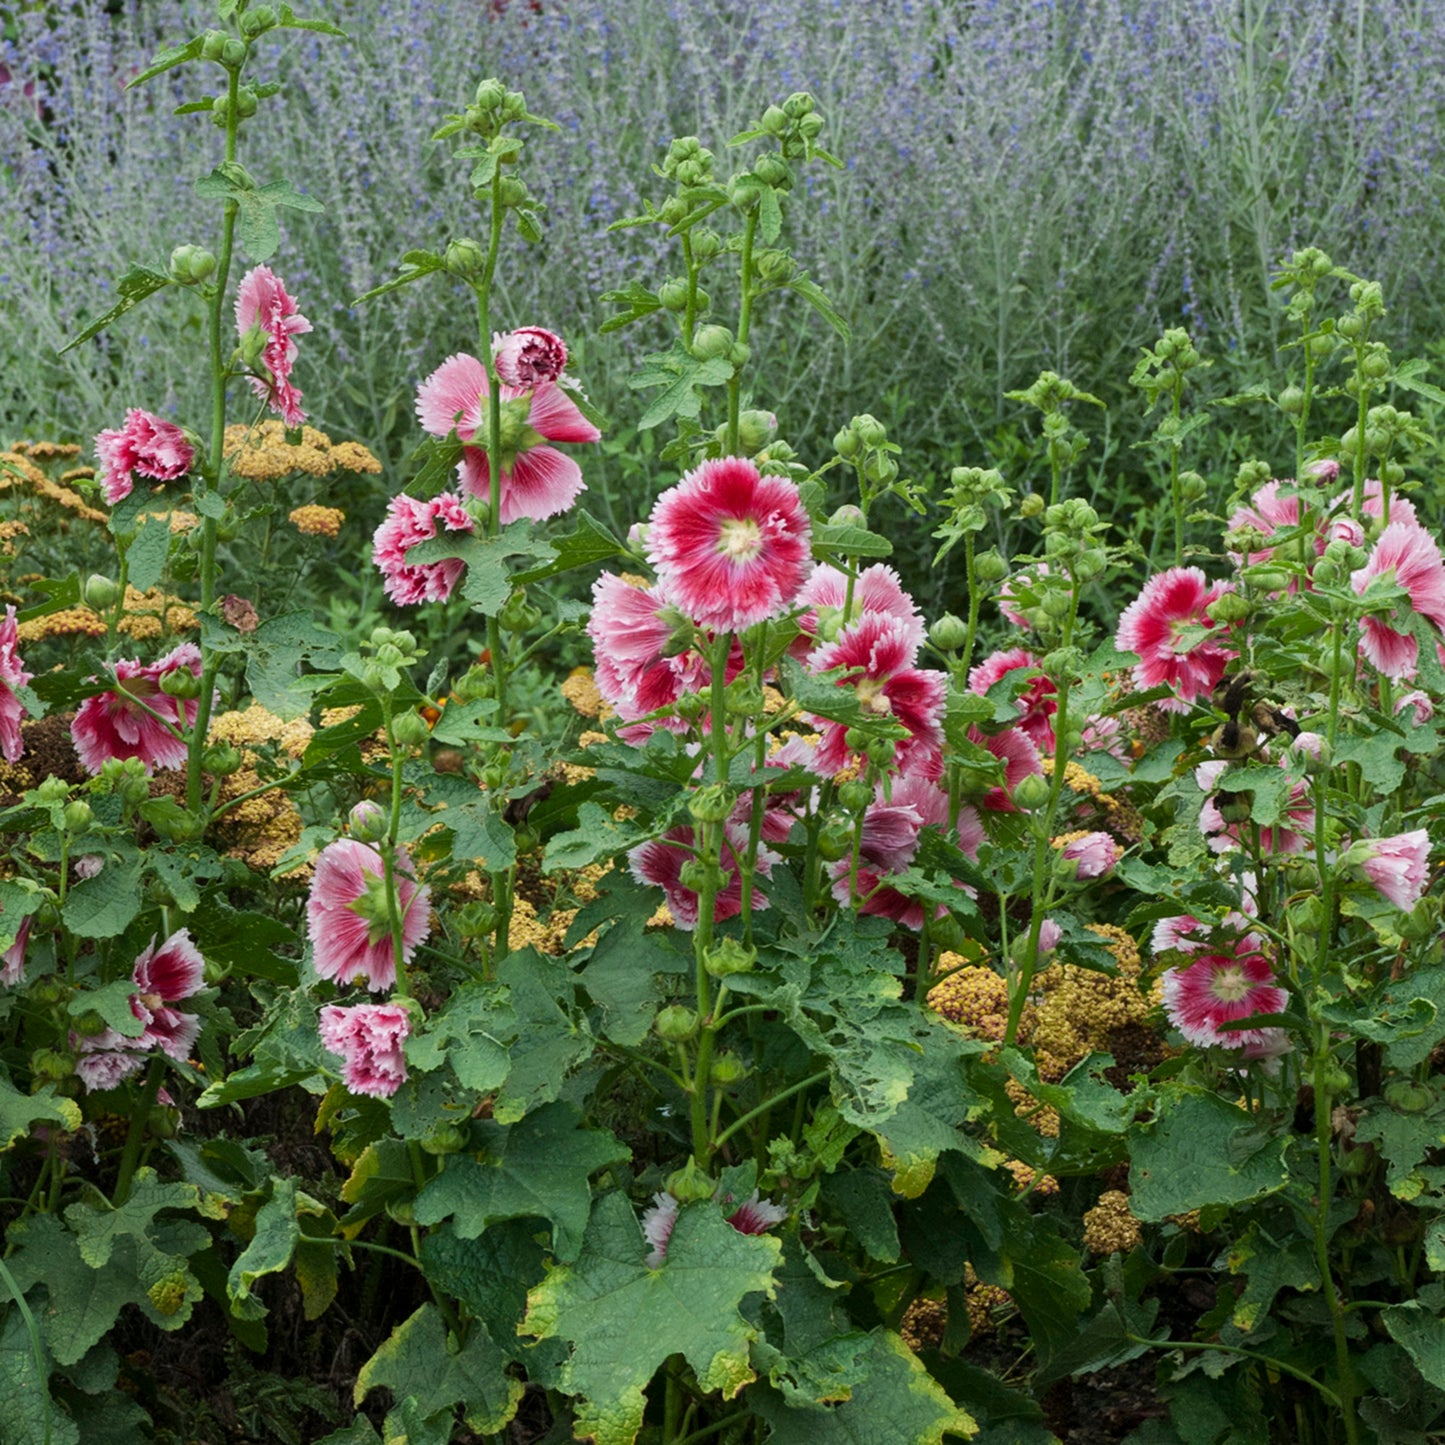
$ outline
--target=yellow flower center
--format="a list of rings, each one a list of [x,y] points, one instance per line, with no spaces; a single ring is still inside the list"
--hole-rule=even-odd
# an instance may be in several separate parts
[[[745,563],[754,560],[761,550],[763,541],[762,529],[754,518],[730,518],[720,524],[717,550],[731,561]]]
[[[892,715],[891,701],[884,692],[886,683],[884,679],[864,678],[857,684],[857,695],[861,705],[866,709],[878,715]]]
[[[1227,965],[1215,970],[1210,989],[1218,1000],[1227,1003],[1237,1003],[1247,996],[1253,986],[1240,965]]]

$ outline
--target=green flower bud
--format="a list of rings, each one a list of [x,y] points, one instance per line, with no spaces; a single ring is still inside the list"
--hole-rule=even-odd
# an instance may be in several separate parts
[[[873,789],[861,779],[853,779],[840,786],[838,790],[838,800],[840,805],[846,812],[855,816],[864,812],[873,799]]]
[[[933,646],[942,651],[953,651],[963,647],[967,639],[967,627],[964,621],[952,613],[948,613],[935,620],[929,630],[929,639]]]
[[[1348,340],[1352,341],[1357,339],[1363,334],[1365,327],[1365,322],[1363,317],[1353,312],[1340,318],[1336,324],[1336,333]]]
[[[44,1007],[52,1006],[65,1001],[73,991],[63,978],[57,975],[51,974],[37,979],[30,987],[30,996],[38,1004]],[[58,913],[54,922],[58,923]],[[39,927],[38,921],[35,927]]]
[[[494,111],[501,107],[507,96],[507,88],[497,77],[488,77],[479,83],[474,94],[474,104],[483,111]]]
[[[673,196],[666,201],[659,210],[659,216],[663,223],[669,226],[674,226],[684,219],[689,209],[686,202],[680,196]]]
[[[740,368],[746,365],[750,358],[751,352],[750,346],[746,342],[735,341],[726,353],[727,359],[734,368]]]
[[[151,794],[148,782],[143,778],[128,777],[122,782],[118,791],[124,804],[131,807],[136,807],[147,800]]]
[[[708,885],[710,880],[715,880],[718,888],[722,888],[722,870],[715,865],[695,857],[686,862],[679,871],[679,882],[686,888],[694,892],[701,894]]]
[[[715,231],[709,228],[700,227],[693,230],[691,241],[693,256],[699,262],[706,262],[718,256],[724,249],[724,239]]]
[[[408,1229],[414,1226],[416,1222],[414,1199],[390,1199],[385,1206],[387,1214],[392,1221]]]
[[[816,110],[816,105],[813,96],[807,92],[795,92],[784,102],[783,110],[788,119],[799,120]]]
[[[733,333],[727,328],[718,324],[708,324],[698,328],[695,334],[692,349],[693,356],[700,360],[720,359],[726,357],[734,343]]]
[[[708,700],[700,694],[694,693],[688,693],[679,698],[674,705],[674,710],[677,715],[687,720],[695,720],[703,716],[708,710]]]
[[[213,98],[211,110],[212,123],[218,128],[225,129],[228,124],[231,106],[229,95],[221,95]]]
[[[40,783],[34,791],[35,801],[43,806],[51,806],[64,803],[69,796],[70,786],[58,777],[50,776]]]
[[[1042,774],[1031,773],[1019,780],[1012,793],[1012,800],[1016,807],[1026,812],[1032,812],[1046,807],[1050,796],[1050,782]]]
[[[451,274],[463,280],[481,277],[485,273],[486,255],[480,244],[469,238],[457,238],[448,243],[444,257],[445,268]]]
[[[747,1077],[748,1071],[747,1066],[737,1054],[731,1051],[723,1051],[714,1057],[711,1068],[711,1080],[719,1086],[726,1087],[739,1083]]]
[[[1252,609],[1248,600],[1236,592],[1225,592],[1206,608],[1207,615],[1217,623],[1228,625],[1242,621],[1249,616]]]
[[[815,141],[823,129],[824,122],[822,116],[815,112],[802,116],[797,123],[798,133],[805,143]]]
[[[495,687],[495,680],[489,668],[482,664],[474,664],[454,685],[453,690],[461,701],[468,702],[492,697]]]
[[[62,813],[65,829],[71,833],[80,834],[88,830],[93,822],[93,811],[88,803],[81,799],[75,799],[66,804]]]
[[[247,11],[241,15],[239,24],[242,34],[249,39],[253,39],[275,27],[277,22],[275,10],[269,5],[261,5]]]
[[[856,457],[861,448],[861,442],[855,431],[850,427],[845,427],[835,434],[833,445],[838,455],[846,460]]]
[[[834,818],[829,820],[819,835],[818,852],[822,860],[830,862],[837,861],[851,854],[853,831],[851,823],[841,818]]]
[[[170,256],[169,273],[172,279],[183,285],[192,285],[204,281],[215,271],[216,259],[207,249],[192,245],[183,245],[174,248]]]
[[[701,788],[693,794],[689,802],[689,812],[698,823],[715,823],[725,821],[732,812],[737,800],[736,793],[725,784],[714,783]]]
[[[1246,791],[1239,791],[1220,795],[1217,804],[1221,818],[1227,824],[1242,824],[1249,821],[1252,815],[1253,793]]]
[[[974,563],[974,571],[978,582],[987,585],[995,584],[1005,579],[1009,574],[1008,564],[996,550],[991,549],[976,555]]]
[[[496,188],[497,199],[504,208],[515,208],[525,205],[530,197],[525,183],[515,176],[503,176],[499,181]]]
[[[699,1202],[713,1198],[717,1190],[717,1183],[698,1167],[693,1157],[689,1156],[686,1165],[669,1175],[666,1182],[666,1189],[681,1204]]]
[[[152,826],[159,835],[171,841],[182,842],[197,840],[204,835],[206,828],[206,818],[182,809],[181,813],[161,815],[153,821]]]
[[[1276,404],[1280,411],[1288,415],[1299,415],[1304,409],[1305,395],[1302,389],[1296,386],[1286,386],[1279,393],[1276,399]]]
[[[223,777],[230,776],[239,771],[243,764],[243,758],[239,750],[229,743],[223,743],[206,748],[202,758],[202,770],[215,777]]]
[[[513,594],[498,615],[498,623],[503,630],[515,632],[525,632],[535,627],[541,619],[540,609],[527,602],[525,593],[518,591]]]
[[[87,606],[98,612],[105,611],[111,608],[120,600],[121,590],[118,584],[113,580],[100,574],[92,574],[85,583],[82,589],[82,599]]]
[[[1280,568],[1262,566],[1246,568],[1242,575],[1254,590],[1263,592],[1276,593],[1285,591],[1289,587],[1290,573]]]
[[[1307,343],[1311,357],[1316,363],[1326,361],[1334,353],[1336,343],[1333,336],[1328,334],[1315,334]]]
[[[725,704],[728,715],[734,717],[759,717],[766,711],[766,699],[756,681],[749,677],[741,676],[726,687]]]
[[[237,90],[236,99],[237,114],[242,119],[252,118],[257,112],[259,100],[256,91],[249,87],[242,87]]]
[[[866,518],[861,508],[855,504],[848,503],[839,506],[828,520],[830,526],[866,527]]]
[[[1322,557],[1316,563],[1310,573],[1312,583],[1319,587],[1334,587],[1340,585],[1344,575],[1339,567],[1328,557]],[[1210,607],[1210,614],[1215,615]]]
[[[855,727],[848,727],[844,734],[844,743],[849,752],[858,753],[866,746],[870,736],[865,730]]]
[[[878,737],[869,741],[864,751],[869,763],[882,770],[888,769],[893,763],[896,753],[896,745],[892,738]]]
[[[696,1032],[698,1024],[698,1017],[695,1011],[680,1005],[670,1005],[659,1011],[653,1022],[653,1029],[662,1040],[671,1043],[680,1043],[692,1038]]]
[[[194,700],[200,696],[202,683],[201,678],[187,667],[182,666],[163,674],[159,680],[159,688],[167,696],[183,700]]]
[[[31,1055],[30,1064],[32,1076],[38,1081],[47,1082],[58,1082],[74,1073],[73,1059],[68,1055],[53,1049],[38,1049]],[[105,1023],[102,1019],[102,1030]]]
[[[778,425],[776,415],[770,412],[755,409],[742,412],[739,419],[739,443],[745,453],[750,455],[760,451],[774,439]]]
[[[870,414],[862,414],[854,417],[851,424],[852,428],[865,447],[876,448],[883,446],[887,440],[886,428]]]
[[[426,1153],[435,1156],[442,1156],[460,1153],[466,1148],[469,1140],[469,1129],[459,1122],[441,1121],[430,1126],[420,1141],[421,1147]]]
[[[348,831],[353,838],[363,842],[375,842],[385,837],[388,829],[388,818],[385,810],[374,800],[364,799],[353,806],[348,816]]]
[[[755,162],[753,170],[755,175],[766,184],[775,189],[790,190],[794,184],[791,169],[780,154],[764,154]]]
[[[704,953],[704,966],[709,975],[717,979],[751,971],[756,963],[757,953],[755,948],[745,946],[731,937],[725,937]]]
[[[680,313],[686,309],[689,292],[687,281],[680,278],[673,278],[664,282],[660,287],[657,294],[664,309]]]
[[[87,1009],[75,1018],[74,1025],[75,1032],[82,1037],[96,1037],[105,1032],[108,1026],[104,1017],[97,1010]]]
[[[398,745],[405,748],[421,748],[427,745],[430,739],[430,730],[426,721],[416,711],[407,711],[396,717],[392,724],[392,735]]]
[[[729,199],[732,205],[745,213],[755,210],[760,203],[761,195],[759,187],[748,177],[735,176],[729,184]]]
[[[763,114],[760,121],[760,128],[772,136],[780,136],[787,130],[789,117],[781,108],[775,105],[769,105]]]
[[[245,41],[232,37],[225,40],[221,48],[220,63],[229,70],[237,70],[244,64],[249,47]]]
[[[202,43],[201,58],[211,62],[220,62],[223,48],[228,38],[224,32],[212,29],[205,32]]]
[[[1023,519],[1030,519],[1041,515],[1045,509],[1045,500],[1038,492],[1030,492],[1021,499],[1019,510],[1019,516]]]
[[[1388,354],[1382,350],[1378,352],[1373,351],[1362,360],[1361,370],[1366,377],[1375,380],[1382,379],[1388,375],[1391,369]]]

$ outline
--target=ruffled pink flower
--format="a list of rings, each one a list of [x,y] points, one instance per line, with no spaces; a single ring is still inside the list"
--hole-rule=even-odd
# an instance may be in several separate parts
[[[910,644],[907,632],[889,615],[866,611],[857,621],[845,629],[835,642],[816,649],[810,660],[811,669],[819,673],[838,668],[861,669],[861,673],[838,680],[837,686],[854,688],[865,714],[889,718],[907,728],[909,735],[897,744],[896,765],[900,772],[937,776],[942,770],[942,719],[946,687],[945,674],[913,666],[916,648]],[[834,776],[853,760],[845,741],[848,725],[819,717],[816,721],[822,736],[814,763],[821,775]]]
[[[320,1010],[319,1035],[324,1048],[342,1058],[342,1078],[348,1090],[355,1094],[384,1098],[393,1096],[408,1077],[402,1047],[409,1034],[410,1017],[407,1009],[394,1005],[359,1004],[347,1007],[328,1004]]]
[[[657,499],[648,526],[649,557],[665,590],[691,620],[716,632],[737,632],[780,613],[794,600],[804,580],[810,558],[810,522],[796,485],[787,479],[761,475],[751,460],[730,457],[703,462]]]
[[[1079,881],[1107,878],[1113,871],[1125,850],[1108,834],[1101,831],[1093,831],[1080,838],[1071,839],[1058,850],[1064,863],[1075,865],[1074,878]]]
[[[557,382],[561,376],[568,360],[567,348],[559,336],[541,327],[523,327],[506,334],[496,333],[493,337],[493,359],[496,372],[502,384],[520,389],[532,389],[545,382]]]
[[[288,293],[282,281],[267,266],[253,267],[242,280],[238,289],[235,307],[237,330],[243,341],[255,327],[266,337],[261,359],[270,378],[252,377],[251,382],[255,394],[283,419],[288,427],[300,427],[306,418],[300,406],[301,394],[289,380],[297,353],[294,337],[312,331],[312,323],[299,313],[298,304]]]
[[[160,481],[172,481],[184,476],[194,463],[194,452],[181,427],[139,408],[128,410],[122,429],[102,430],[93,441],[103,471],[102,486],[107,501],[113,506],[132,493],[134,475]]]
[[[106,760],[140,758],[148,772],[181,767],[186,761],[187,745],[170,728],[184,732],[194,725],[199,700],[173,698],[161,689],[162,678],[186,669],[199,678],[202,668],[200,650],[192,643],[183,643],[154,664],[143,665],[137,660],[120,659],[115,665],[116,687],[84,700],[71,725],[71,737],[81,764],[92,774],[99,774]]]
[[[1019,714],[1018,726],[1033,742],[1042,753],[1052,754],[1056,746],[1052,718],[1057,710],[1055,683],[1040,671],[1019,693],[1015,705]],[[982,696],[1011,672],[1023,669],[1039,669],[1040,663],[1036,656],[1023,647],[994,653],[969,671],[968,684],[971,691]]]
[[[342,838],[328,845],[318,857],[307,907],[309,936],[313,949],[313,965],[318,976],[343,984],[358,980],[375,993],[392,987],[396,980],[396,964],[387,902],[383,860],[375,849],[354,839]],[[394,854],[394,876],[402,923],[402,962],[408,963],[429,932],[429,888],[416,884],[410,859],[402,848]]]
[[[16,690],[30,682],[33,675],[24,668],[18,653],[18,627],[15,606],[7,606],[5,617],[0,624],[0,756],[8,762],[15,762],[21,757],[24,747],[20,724],[25,712]]]
[[[451,558],[429,563],[409,563],[406,556],[413,547],[444,532],[471,532],[475,526],[459,494],[445,493],[423,501],[401,493],[390,501],[385,519],[377,528],[373,541],[373,561],[385,577],[384,590],[399,605],[445,600],[449,597],[466,564],[461,559]]]
[[[1237,653],[1216,639],[1223,634],[1199,638],[1188,634],[1199,628],[1214,631],[1215,625],[1205,609],[1230,587],[1221,581],[1209,585],[1204,573],[1197,567],[1175,567],[1149,579],[1138,598],[1124,610],[1114,642],[1119,651],[1135,652],[1141,659],[1132,671],[1136,686],[1145,691],[1166,683],[1177,690],[1177,696],[1158,702],[1164,711],[1182,712],[1198,697],[1212,691]]]
[[[1012,812],[1017,810],[1011,796],[1024,777],[1043,773],[1040,751],[1031,738],[1018,727],[1006,728],[997,733],[985,734],[972,724],[968,731],[969,740],[984,748],[1005,765],[1004,785],[989,789],[981,800],[981,806],[990,811]]]
[[[889,885],[888,879],[904,872],[913,863],[924,827],[946,828],[949,808],[947,792],[925,776],[909,775],[894,780],[888,797],[880,784],[865,814],[860,842],[856,894],[861,912],[891,919],[917,931],[927,916],[925,905]],[[954,838],[964,855],[975,861],[985,833],[977,812],[968,805],[960,809]],[[830,866],[834,897],[845,907],[852,901],[852,860],[851,855],[837,860]],[[942,917],[948,910],[941,903],[933,907],[933,917]],[[973,890],[958,885],[971,895]]]
[[[680,875],[685,865],[696,857],[693,827],[680,824],[660,837],[644,843],[628,852],[629,865],[634,878],[643,885],[661,887],[676,928],[692,931],[698,922],[700,898],[697,892],[682,883]],[[742,879],[738,859],[747,852],[749,830],[734,823],[724,823],[721,866],[727,880],[714,899],[714,922],[721,922],[741,913]],[[759,845],[755,875],[768,879],[780,856],[767,847]],[[754,911],[769,907],[767,897],[755,884],[751,904]]]
[[[918,606],[903,588],[897,572],[880,562],[860,571],[854,584],[851,606],[844,610],[848,599],[848,577],[843,571],[828,564],[816,564],[798,593],[795,603],[805,609],[797,621],[803,636],[799,639],[804,651],[815,640],[834,641],[842,628],[855,622],[865,613],[878,613],[893,619],[915,652],[923,643],[925,632],[924,621]]]
[[[1040,561],[1032,564],[1002,582],[998,591],[998,604],[1000,612],[1005,619],[1016,626],[1031,630],[1034,624],[1023,609],[1035,605],[1032,595],[1038,587],[1039,580],[1052,574],[1048,563]]]
[[[75,1071],[90,1092],[100,1092],[117,1087],[126,1078],[139,1071],[145,1062],[144,1057],[139,1054],[107,1050],[80,1053],[76,1060]]]
[[[503,525],[522,518],[539,521],[567,510],[585,486],[579,464],[542,441],[586,443],[598,441],[600,434],[556,383],[544,380],[533,389],[501,384],[500,473],[500,521]],[[483,499],[490,498],[490,472],[485,446],[488,429],[489,381],[484,363],[467,353],[449,356],[418,388],[416,410],[423,428],[434,436],[446,437],[454,430],[465,445],[459,471],[464,491]]]
[[[1364,481],[1362,515],[1378,522],[1384,519],[1384,497],[1382,484],[1379,478],[1368,478]],[[1389,524],[1403,523],[1414,526],[1419,525],[1417,510],[1409,499],[1393,491],[1390,497]],[[1337,518],[1346,517],[1353,502],[1353,488],[1340,492],[1331,502],[1331,511]],[[1355,545],[1363,545],[1363,532],[1356,537],[1345,537]]]
[[[1234,553],[1236,561],[1245,560],[1252,565],[1268,561],[1274,554],[1273,540],[1279,533],[1293,531],[1301,521],[1298,495],[1280,495],[1280,488],[1294,483],[1271,480],[1254,492],[1248,505],[1237,508],[1230,517],[1227,526],[1228,532],[1250,528],[1270,540],[1270,544],[1249,553],[1244,560]],[[1323,550],[1322,540],[1318,549]]]
[[[1351,574],[1351,585],[1356,594],[1363,595],[1373,578],[1391,576],[1408,594],[1411,610],[1432,622],[1437,629],[1445,630],[1445,562],[1433,537],[1420,526],[1394,520],[1381,534],[1364,567]],[[1414,635],[1394,629],[1377,615],[1361,618],[1363,633],[1360,649],[1380,672],[1395,680],[1413,677],[1417,668],[1418,648]]]
[[[1384,898],[1403,911],[1411,910],[1423,895],[1427,884],[1430,842],[1427,830],[1419,829],[1403,835],[1362,840],[1351,846],[1341,860],[1343,865],[1357,867]]]
[[[32,922],[32,915],[27,915],[21,920],[12,943],[0,955],[0,986],[11,987],[23,982],[25,953]]]
[[[667,1190],[653,1194],[654,1203],[643,1214],[642,1227],[645,1240],[651,1247],[646,1259],[649,1269],[657,1269],[663,1264],[679,1212],[679,1201]],[[749,1235],[759,1235],[784,1221],[788,1212],[786,1207],[762,1200],[756,1189],[744,1203],[727,1216],[727,1220],[738,1232]],[[734,1201],[728,1196],[723,1203],[724,1209]]]
[[[1272,1041],[1273,1030],[1265,1028],[1222,1031],[1221,1025],[1260,1016],[1282,1013],[1289,997],[1277,984],[1269,961],[1253,947],[1253,940],[1242,940],[1233,952],[1203,954],[1186,968],[1166,970],[1162,980],[1164,1006],[1169,1022],[1193,1044],[1238,1049],[1268,1046]]]
[[[1218,783],[1230,765],[1226,760],[1214,759],[1196,766],[1195,781],[1207,795],[1201,808],[1198,826],[1208,839],[1211,850],[1218,853],[1243,846],[1247,843],[1249,823],[1227,823],[1221,811],[1222,804],[1238,795],[1231,793],[1215,793]],[[1259,828],[1259,845],[1267,853],[1291,854],[1300,852],[1310,846],[1315,824],[1315,812],[1308,784],[1302,777],[1291,781],[1282,817],[1276,824]]]

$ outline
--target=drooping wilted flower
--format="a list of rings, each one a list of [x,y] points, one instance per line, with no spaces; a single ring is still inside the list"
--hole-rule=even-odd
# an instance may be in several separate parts
[[[243,343],[255,327],[265,339],[260,358],[270,378],[252,377],[251,382],[255,394],[283,419],[287,427],[301,427],[306,415],[300,408],[301,394],[289,379],[297,354],[294,337],[312,331],[310,320],[299,314],[298,302],[290,296],[281,280],[267,266],[259,265],[246,274],[239,285],[235,306],[236,325]]]

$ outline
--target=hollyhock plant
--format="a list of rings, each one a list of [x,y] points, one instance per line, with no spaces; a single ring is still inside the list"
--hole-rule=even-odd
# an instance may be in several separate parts
[[[1227,530],[1233,532],[1251,528],[1271,543],[1245,555],[1231,554],[1236,562],[1245,561],[1252,565],[1269,561],[1274,555],[1274,540],[1278,534],[1286,533],[1298,527],[1300,522],[1299,496],[1292,494],[1280,495],[1281,487],[1294,486],[1292,481],[1270,480],[1253,493],[1248,505],[1236,508],[1228,520]],[[1324,542],[1320,540],[1317,550],[1322,551]]]
[[[322,1044],[328,1051],[341,1057],[343,1082],[351,1093],[379,1098],[392,1097],[407,1077],[402,1045],[410,1032],[410,1015],[406,1008],[396,1005],[359,1004],[351,1006],[326,1005],[320,1010],[319,1033]]]
[[[1031,630],[1034,624],[1022,608],[1033,605],[1023,594],[1034,592],[1040,580],[1052,574],[1048,563],[1040,561],[1031,564],[1024,570],[1006,579],[1000,584],[998,592],[998,604],[1001,615],[1009,622],[1018,627]]]
[[[0,985],[11,987],[23,982],[25,953],[32,922],[32,915],[26,915],[21,921],[12,942],[0,955]]]
[[[1162,979],[1164,1010],[1170,1022],[1191,1044],[1238,1049],[1269,1044],[1272,1032],[1269,1028],[1222,1030],[1220,1025],[1282,1012],[1288,1001],[1287,991],[1277,985],[1269,960],[1259,950],[1254,937],[1240,939],[1231,953],[1202,953],[1187,968],[1167,970]]]
[[[15,606],[7,606],[5,617],[0,624],[0,755],[6,762],[15,762],[21,757],[24,747],[20,724],[25,710],[16,691],[30,682],[33,675],[24,668],[18,653],[18,625]]]
[[[1216,792],[1220,780],[1231,765],[1227,760],[1212,759],[1195,767],[1195,781],[1206,795],[1200,811],[1199,826],[1208,839],[1211,850],[1219,853],[1248,845],[1248,822],[1227,822],[1222,811],[1223,804],[1236,795]],[[1266,853],[1292,854],[1301,852],[1310,846],[1315,824],[1315,812],[1308,783],[1302,778],[1294,778],[1290,783],[1281,818],[1275,824],[1259,827],[1259,847]]]
[[[448,599],[466,564],[460,559],[450,558],[428,563],[409,563],[406,556],[413,547],[444,532],[471,532],[475,526],[459,494],[445,492],[424,501],[401,493],[388,504],[387,514],[373,537],[373,561],[384,576],[384,590],[394,602],[404,605]]]
[[[737,632],[782,613],[793,601],[803,584],[809,563],[810,522],[796,485],[787,479],[761,475],[751,460],[730,457],[703,462],[657,499],[648,526],[648,556],[664,588],[689,619],[716,632]]]
[[[631,850],[628,855],[630,870],[638,883],[661,888],[676,927],[688,932],[696,928],[699,914],[699,895],[680,878],[685,865],[696,857],[694,828],[681,824]],[[741,912],[742,881],[738,858],[747,854],[748,829],[730,821],[724,825],[721,862],[726,881],[715,896],[714,922],[721,922]],[[780,856],[762,845],[757,851],[756,874],[768,878]],[[761,911],[769,906],[765,894],[755,887],[752,896],[752,909]]]
[[[1024,687],[1017,697],[1015,705],[1019,715],[1018,726],[1042,753],[1052,754],[1056,747],[1052,719],[1057,710],[1055,683],[1040,671]],[[1012,671],[1040,668],[1039,659],[1025,648],[1015,648],[994,653],[969,671],[968,684],[971,691],[983,697]]]
[[[1401,910],[1409,911],[1421,900],[1428,882],[1429,834],[1424,828],[1406,834],[1362,840],[1355,843],[1342,855],[1340,862],[1343,867],[1356,867],[1385,899]]]
[[[643,1214],[642,1227],[645,1240],[651,1247],[646,1259],[648,1268],[657,1269],[663,1264],[680,1209],[679,1200],[668,1191],[660,1191],[653,1195],[654,1203]],[[727,1221],[738,1232],[749,1235],[760,1235],[787,1219],[787,1207],[762,1200],[757,1190],[727,1217]],[[731,1198],[727,1198],[724,1207],[733,1202]]]
[[[1384,490],[1381,480],[1377,478],[1368,478],[1364,481],[1362,512],[1365,517],[1378,521],[1384,521]],[[1393,492],[1389,499],[1389,524],[1403,523],[1413,526],[1419,525],[1417,510],[1409,499]],[[1352,490],[1346,490],[1333,499],[1331,506],[1332,513],[1342,515],[1347,513],[1353,502]],[[1363,545],[1363,533],[1356,537],[1346,538],[1356,545]]]
[[[970,741],[984,748],[1004,765],[1005,775],[1003,785],[990,788],[980,800],[981,806],[990,811],[1009,812],[1017,811],[1011,795],[1023,778],[1044,772],[1039,749],[1030,737],[1018,727],[1008,727],[996,733],[985,734],[972,724],[967,732]]]
[[[568,358],[567,350],[561,338],[546,329],[538,327],[523,327],[506,334],[496,333],[493,337],[493,361],[496,372],[502,384],[519,389],[532,389],[546,382],[557,382],[563,374]]]
[[[819,674],[838,668],[854,669],[853,675],[839,679],[837,686],[854,688],[865,714],[889,718],[907,728],[908,735],[898,743],[896,760],[899,771],[938,777],[942,769],[942,718],[947,683],[943,673],[914,666],[916,648],[910,645],[907,633],[894,618],[882,613],[867,612],[840,634],[836,641],[815,650],[808,665]],[[834,776],[854,759],[844,740],[849,729],[841,722],[818,718],[821,737],[814,763],[821,775]]]
[[[500,471],[500,522],[504,525],[519,519],[542,520],[568,510],[585,486],[579,464],[543,441],[586,443],[598,441],[601,434],[554,381],[541,381],[534,387],[511,386],[504,381],[501,386]],[[486,451],[490,383],[485,365],[474,356],[458,352],[447,358],[417,389],[416,412],[425,431],[444,438],[454,430],[465,446],[458,471],[465,491],[481,499],[490,498],[490,474]]]
[[[1363,595],[1376,577],[1390,577],[1408,593],[1410,608],[1445,632],[1445,562],[1433,537],[1421,527],[1408,522],[1394,521],[1381,533],[1364,567],[1351,574],[1351,586],[1357,595]],[[1361,619],[1363,634],[1359,649],[1380,672],[1394,680],[1412,678],[1417,670],[1418,646],[1413,634],[1396,630],[1378,616],[1366,616]]]
[[[1101,831],[1093,831],[1055,841],[1063,868],[1070,871],[1076,881],[1104,879],[1110,876],[1125,851],[1109,834]]]
[[[387,899],[383,859],[377,850],[352,838],[341,838],[328,845],[318,857],[307,906],[309,938],[313,949],[313,965],[318,976],[342,984],[358,980],[375,993],[392,987],[396,981],[396,962]],[[403,963],[408,963],[430,930],[430,889],[416,884],[410,859],[402,848],[394,853],[394,877],[401,922]]]
[[[1182,712],[1199,697],[1212,691],[1237,653],[1222,642],[1222,634],[1205,610],[1230,587],[1224,582],[1209,583],[1198,567],[1174,567],[1151,578],[1121,617],[1114,643],[1119,650],[1136,653],[1141,659],[1132,671],[1136,686],[1142,690],[1167,684],[1176,690],[1176,696],[1157,702],[1162,711]]]
[[[878,613],[893,619],[915,651],[922,645],[925,634],[924,620],[918,606],[903,588],[897,572],[882,563],[869,566],[858,573],[849,605],[847,573],[827,564],[816,564],[798,593],[796,604],[805,609],[797,620],[802,634],[799,640],[804,652],[813,640],[833,641],[841,628],[854,622],[865,613]]]
[[[257,265],[240,282],[235,305],[236,326],[243,343],[255,330],[265,339],[260,358],[270,378],[252,377],[251,382],[255,394],[291,428],[302,426],[306,415],[300,408],[301,394],[289,379],[298,352],[294,337],[312,331],[312,325],[299,311],[298,303],[288,293],[282,281],[265,265]]]
[[[187,474],[194,462],[194,450],[181,427],[139,408],[127,410],[124,425],[119,429],[102,430],[94,439],[95,450],[103,472],[102,487],[107,502],[114,506],[132,493],[135,475],[158,481],[173,481]]]
[[[175,698],[162,689],[163,680],[184,670],[199,678],[202,669],[201,650],[193,643],[183,643],[156,663],[145,665],[134,659],[117,660],[114,670],[115,688],[88,698],[80,706],[71,725],[71,737],[81,763],[91,774],[99,774],[106,760],[138,758],[148,772],[184,766],[188,747],[178,733],[194,725],[199,700]]]

